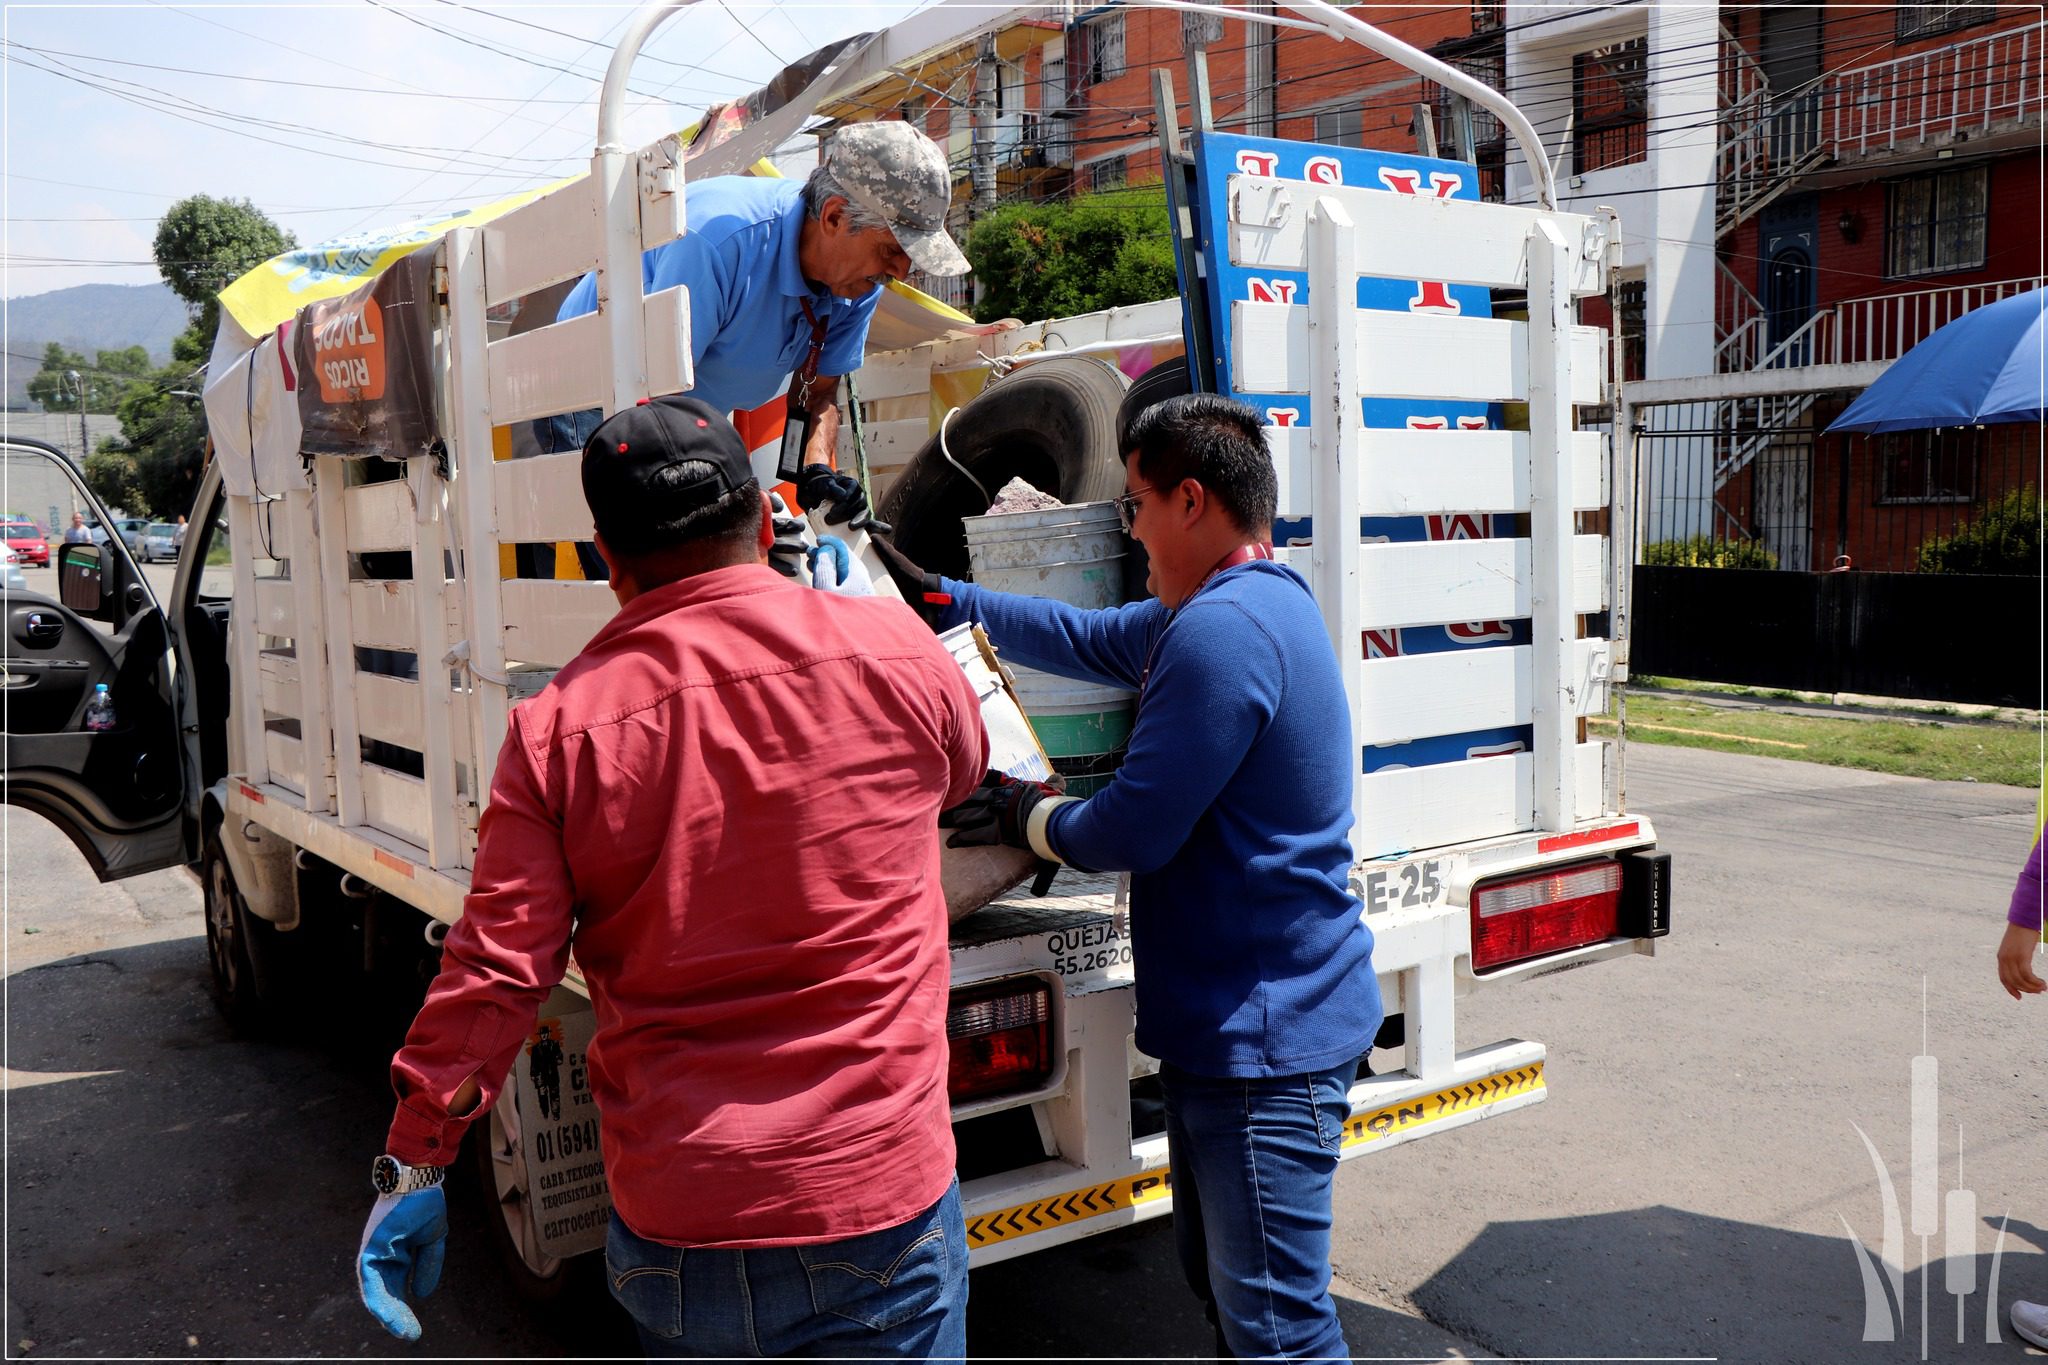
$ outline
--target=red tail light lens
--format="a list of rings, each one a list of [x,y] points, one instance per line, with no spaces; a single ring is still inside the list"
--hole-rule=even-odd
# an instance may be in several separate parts
[[[949,1097],[955,1102],[1035,1089],[1044,1084],[1053,1069],[1052,1006],[1050,985],[1038,978],[1021,978],[955,991],[948,1009],[947,1030],[950,1054],[948,1073]]]
[[[1615,934],[1622,876],[1618,862],[1608,860],[1542,872],[1475,888],[1471,908],[1472,965],[1475,973],[1603,940]]]

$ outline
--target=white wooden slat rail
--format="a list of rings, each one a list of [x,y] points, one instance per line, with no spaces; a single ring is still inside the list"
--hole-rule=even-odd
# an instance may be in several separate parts
[[[1229,190],[1229,249],[1232,262],[1245,268],[1297,272],[1308,269],[1309,208],[1323,198],[1341,205],[1363,241],[1372,245],[1359,269],[1372,277],[1474,284],[1519,289],[1527,285],[1526,240],[1543,213],[1537,209],[1391,192],[1389,188],[1318,185],[1243,175],[1232,177]],[[1603,290],[1605,230],[1599,219],[1588,218],[1570,286],[1576,297]]]
[[[547,543],[591,540],[594,524],[582,491],[580,450],[496,463],[492,473],[496,491],[497,534],[502,543]]]
[[[1358,737],[1362,745],[1386,745],[1420,738],[1531,724],[1535,697],[1534,648],[1523,645],[1472,648],[1369,660],[1361,670],[1362,729]],[[1581,639],[1573,651],[1577,715],[1599,714],[1607,708],[1608,640]]]
[[[1421,625],[1530,618],[1531,614],[1531,545],[1528,539],[1488,538],[1363,545],[1360,554],[1360,593],[1363,604],[1363,630],[1382,630]],[[1582,534],[1572,538],[1572,613],[1589,615],[1606,608],[1606,538]]]
[[[590,409],[610,410],[613,404],[612,377],[607,344],[609,326],[606,313],[591,313],[487,344],[488,418],[496,425],[508,425],[541,417]],[[645,392],[664,395],[689,388],[693,382],[689,348],[687,287],[678,286],[647,297],[643,303],[646,346]]]
[[[343,513],[347,530],[345,542],[351,553],[410,551],[413,545],[414,508],[412,491],[405,480],[392,480],[386,482],[354,485],[344,489],[342,495]],[[338,477],[343,467],[338,460],[332,468]]]
[[[585,174],[486,224],[481,230],[487,306],[495,306],[568,279],[577,278],[596,269],[602,226],[596,183]],[[643,248],[652,248],[681,235],[684,225],[684,196],[675,192],[675,177],[660,174],[680,161],[678,137],[672,135],[640,151],[641,238]]]
[[[1529,507],[1531,486],[1530,440],[1527,432],[1492,430],[1364,429],[1359,432],[1362,467],[1361,516],[1392,516],[1523,511]],[[1309,428],[1270,426],[1264,429],[1278,469],[1280,516],[1308,515],[1312,507]],[[1608,506],[1606,435],[1587,430],[1573,434],[1570,486],[1574,509],[1588,512]]]
[[[413,583],[407,580],[351,580],[346,591],[354,643],[361,646],[408,651],[414,649],[417,621]]]
[[[1520,321],[1373,310],[1355,310],[1359,355],[1354,391],[1362,396],[1465,402],[1527,401],[1529,396],[1529,324]],[[1237,301],[1232,303],[1232,376],[1239,391],[1262,394],[1308,394],[1315,354],[1307,305]],[[1603,401],[1602,333],[1595,327],[1574,327],[1571,332],[1571,402],[1590,405]]]
[[[617,600],[606,583],[538,580],[506,580],[501,584],[506,621],[504,651],[509,660],[556,669],[566,664],[618,612]]]
[[[1354,834],[1354,855],[1365,860],[1533,828],[1534,755],[1526,751],[1441,764],[1378,771],[1364,775],[1364,802]],[[1565,826],[1598,819],[1604,812],[1607,784],[1604,769],[1609,750],[1604,742],[1577,744],[1573,768],[1575,803]]]

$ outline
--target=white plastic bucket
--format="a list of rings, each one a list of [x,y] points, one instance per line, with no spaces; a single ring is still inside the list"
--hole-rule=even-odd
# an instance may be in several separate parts
[[[963,518],[973,581],[992,590],[1053,598],[1084,609],[1112,608],[1121,602],[1125,543],[1113,501],[1021,513]],[[1107,757],[1123,745],[1131,726],[1135,694],[1116,688],[1068,679],[1011,664],[1018,697],[1054,767],[1069,776],[1073,794],[1087,795],[1107,781]]]

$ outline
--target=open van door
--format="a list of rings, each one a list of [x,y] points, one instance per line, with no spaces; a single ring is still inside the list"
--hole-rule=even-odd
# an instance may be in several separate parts
[[[112,536],[105,544],[54,544],[50,570],[30,571],[27,591],[0,588],[0,720],[4,727],[4,801],[48,818],[72,838],[102,882],[189,862],[196,856],[196,831],[187,827],[185,792],[187,776],[174,689],[181,684],[164,613],[124,544]],[[0,447],[6,485],[15,500],[33,506],[72,507],[104,526],[113,521],[60,451],[37,441],[9,436]],[[113,705],[112,726],[89,730],[86,711],[103,685]]]

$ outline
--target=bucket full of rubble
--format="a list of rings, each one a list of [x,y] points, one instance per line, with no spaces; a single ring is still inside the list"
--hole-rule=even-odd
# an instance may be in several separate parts
[[[1113,501],[1064,505],[1017,479],[1003,487],[989,515],[962,519],[973,581],[996,591],[1054,598],[1085,610],[1112,607],[1123,601],[1123,562],[1127,548]],[[1068,776],[1068,792],[1085,797],[1107,783],[1117,752],[1128,738],[1136,697],[1128,691],[1010,665],[1020,700],[1056,770]]]

